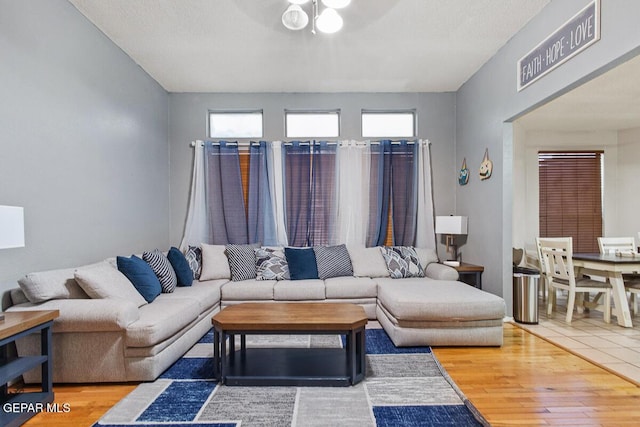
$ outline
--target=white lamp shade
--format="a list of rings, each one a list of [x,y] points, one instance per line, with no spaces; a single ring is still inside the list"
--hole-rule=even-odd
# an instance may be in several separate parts
[[[0,206],[0,249],[22,247],[25,245],[24,230],[24,213],[22,207],[4,206]]]
[[[282,22],[285,27],[290,30],[300,30],[306,27],[308,23],[309,19],[308,15],[304,12],[300,6],[296,4],[291,4],[285,11],[282,16]]]
[[[321,31],[325,33],[334,33],[338,31],[342,28],[343,24],[343,20],[341,16],[333,9],[327,8],[318,16],[316,22],[317,28]]]
[[[467,235],[467,230],[468,218],[465,216],[436,216],[435,232],[438,234],[444,234]]]
[[[340,9],[345,7],[349,5],[351,1],[352,0],[322,0],[322,3],[327,7],[335,9]]]

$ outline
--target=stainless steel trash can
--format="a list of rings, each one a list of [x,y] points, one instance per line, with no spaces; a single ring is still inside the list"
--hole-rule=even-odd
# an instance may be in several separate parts
[[[538,284],[540,275],[538,270],[527,268],[514,266],[513,271],[513,310],[515,322],[529,324],[538,324]]]

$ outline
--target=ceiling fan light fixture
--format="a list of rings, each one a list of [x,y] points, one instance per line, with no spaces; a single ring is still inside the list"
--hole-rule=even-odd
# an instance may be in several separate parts
[[[343,20],[341,16],[337,13],[335,9],[330,8],[326,8],[316,19],[316,25],[318,29],[324,33],[334,33],[338,31],[342,28],[343,24]]]
[[[290,30],[300,30],[306,27],[309,21],[309,18],[307,14],[299,5],[295,4],[291,4],[285,11],[282,16],[282,22],[285,27]]]
[[[345,7],[349,5],[351,1],[352,0],[322,0],[322,3],[327,7],[334,9],[340,9]]]

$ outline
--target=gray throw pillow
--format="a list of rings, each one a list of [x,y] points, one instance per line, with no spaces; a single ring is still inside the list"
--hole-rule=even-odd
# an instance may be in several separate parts
[[[418,255],[416,251],[413,247],[405,246],[394,246],[390,247],[385,247],[381,248],[383,256],[387,265],[391,278],[397,279],[399,278],[420,277],[424,277],[424,270],[420,263]]]
[[[161,284],[162,293],[170,293],[174,291],[177,285],[177,277],[171,264],[167,257],[157,249],[152,250],[154,251],[150,251],[143,252],[143,259],[152,269]]]
[[[193,278],[196,280],[200,280],[201,273],[202,267],[202,252],[200,247],[190,246],[189,247],[185,254],[185,257],[193,273]]]
[[[349,276],[353,276],[353,269],[349,253],[345,245],[341,244],[336,246],[317,246],[313,247],[316,259],[319,279],[326,279],[334,277]]]
[[[283,249],[265,248],[256,248],[254,250],[256,261],[256,280],[289,280],[289,270],[287,261]]]
[[[239,245],[233,244],[227,245],[225,250],[228,260],[232,281],[242,281],[256,278],[256,261],[254,249],[259,248],[261,244],[257,243],[255,244]]]

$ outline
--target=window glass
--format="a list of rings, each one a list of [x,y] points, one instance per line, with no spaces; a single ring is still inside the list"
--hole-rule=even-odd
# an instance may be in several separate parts
[[[263,135],[263,115],[262,111],[247,111],[243,112],[209,112],[209,137],[214,138],[261,138]]]
[[[362,111],[362,137],[415,137],[415,112],[370,112]]]
[[[339,137],[340,133],[339,128],[340,128],[339,111],[315,112],[290,112],[285,112],[286,136],[288,138],[326,137],[331,138]]]

